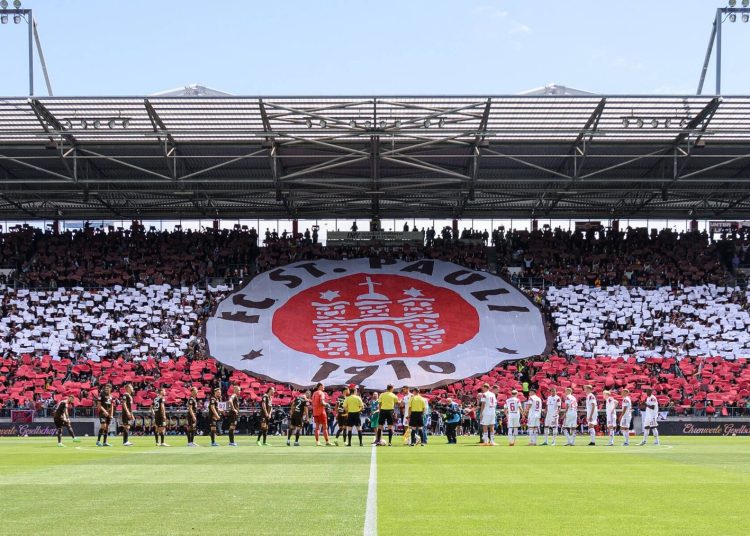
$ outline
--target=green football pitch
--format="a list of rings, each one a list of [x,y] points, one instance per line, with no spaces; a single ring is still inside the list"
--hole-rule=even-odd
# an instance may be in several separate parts
[[[750,535],[750,439],[737,437],[717,438],[666,437],[660,446],[605,447],[601,438],[597,447],[578,446],[526,448],[524,436],[513,449],[502,443],[493,449],[476,445],[476,438],[462,438],[458,445],[446,445],[443,437],[433,437],[427,448],[396,446],[389,448],[353,447],[314,447],[311,438],[303,438],[302,447],[286,447],[282,438],[272,438],[270,447],[257,447],[252,439],[241,436],[239,448],[222,447],[186,449],[183,438],[171,437],[172,448],[154,448],[152,438],[134,438],[135,447],[123,448],[115,437],[110,448],[96,448],[91,437],[58,449],[53,439],[0,439],[0,535],[250,534],[255,535],[451,534],[584,535]]]

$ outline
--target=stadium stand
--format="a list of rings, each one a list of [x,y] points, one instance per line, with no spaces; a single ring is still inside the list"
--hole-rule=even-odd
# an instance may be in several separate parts
[[[550,306],[551,316],[556,328],[558,349],[568,354],[590,357],[594,355],[650,357],[648,356],[691,356],[750,357],[750,313],[747,306],[750,292],[739,287],[725,287],[712,284],[682,288],[662,287],[657,289],[629,288],[618,286],[606,288],[578,286],[548,289],[545,296]]]
[[[52,233],[28,226],[10,232],[0,233],[0,266],[15,269],[16,283],[26,287],[99,287],[119,285],[131,286],[137,283],[161,285],[165,283],[175,286],[190,285],[213,276],[228,277],[248,272],[258,254],[257,235],[254,229],[160,232],[137,225],[130,229],[96,229],[87,226],[83,230]]]
[[[2,318],[0,322],[0,351],[21,354],[46,353],[55,358],[77,355],[94,360],[120,355],[136,359],[142,356],[165,357],[173,358],[182,355],[198,343],[199,315],[202,319],[211,309],[213,303],[222,298],[222,289],[210,292],[191,287],[172,287],[166,284],[146,286],[138,282],[135,287],[116,286],[89,291],[79,288],[50,290],[6,289],[2,294]]]
[[[33,408],[41,411],[65,394],[74,394],[76,408],[91,408],[101,385],[110,381],[117,389],[129,381],[136,387],[135,401],[139,408],[149,408],[159,386],[168,387],[168,405],[180,407],[192,385],[199,386],[201,399],[214,386],[241,385],[249,408],[270,385],[276,387],[276,404],[287,405],[296,392],[291,387],[256,379],[241,371],[230,371],[207,356],[199,334],[214,303],[222,299],[229,287],[208,285],[215,278],[237,279],[298,260],[355,258],[376,255],[407,260],[430,258],[447,260],[478,269],[490,269],[483,242],[459,243],[446,239],[428,240],[429,246],[389,248],[344,246],[326,248],[301,235],[266,239],[265,247],[258,250],[255,230],[183,232],[158,232],[139,227],[133,231],[92,229],[56,234],[25,228],[0,235],[2,264],[16,269],[15,278],[0,288],[2,315],[0,322],[0,405],[4,408]],[[711,238],[704,234],[663,232],[649,235],[637,230],[601,236],[547,230],[539,232],[492,233],[502,265],[521,261],[527,276],[541,276],[558,284],[534,295],[558,333],[555,352],[524,362],[502,364],[486,374],[434,389],[430,394],[437,402],[450,395],[470,407],[480,384],[486,381],[504,390],[538,388],[543,396],[551,386],[572,387],[578,396],[587,382],[597,388],[629,388],[634,401],[642,401],[644,387],[655,387],[661,405],[674,413],[719,414],[747,413],[750,393],[748,290],[724,284],[748,258],[745,236]]]
[[[657,233],[643,228],[629,228],[625,231],[571,231],[546,229],[537,231],[494,231],[493,240],[497,250],[498,264],[501,269],[513,266],[522,267],[524,277],[542,278],[558,286],[577,285],[607,286],[614,285],[629,285],[653,288],[665,285],[699,285],[725,283],[734,275],[738,267],[750,264],[750,242],[742,230],[728,237],[710,237],[704,232],[689,232],[677,233],[667,229]]]

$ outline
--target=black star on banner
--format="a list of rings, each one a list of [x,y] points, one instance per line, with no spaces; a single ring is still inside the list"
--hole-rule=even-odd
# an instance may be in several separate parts
[[[510,349],[508,348],[505,347],[501,348],[497,348],[498,351],[502,353],[509,354],[513,355],[519,353],[515,350]]]
[[[248,353],[243,355],[242,360],[253,360],[257,358],[262,356],[262,350],[252,350]]]

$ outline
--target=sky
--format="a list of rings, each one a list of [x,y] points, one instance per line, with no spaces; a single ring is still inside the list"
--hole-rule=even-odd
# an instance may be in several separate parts
[[[196,83],[238,95],[402,95],[513,94],[552,83],[603,94],[695,94],[716,7],[727,3],[713,0],[629,0],[613,1],[563,0],[301,0],[200,2],[189,0],[24,0],[23,7],[33,9],[55,96],[145,95]],[[1,69],[0,96],[28,95],[27,26],[11,22],[0,26]],[[750,94],[750,72],[746,62],[750,43],[750,23],[723,24],[723,94]],[[36,94],[46,94],[41,69],[36,61]],[[713,70],[709,73],[705,93],[714,92]]]

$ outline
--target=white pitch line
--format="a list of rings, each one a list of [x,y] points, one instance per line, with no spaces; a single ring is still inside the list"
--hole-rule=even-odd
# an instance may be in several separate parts
[[[371,452],[371,457],[366,506],[364,529],[364,536],[377,536],[377,467],[376,448],[373,444]]]

